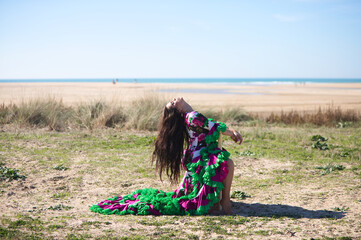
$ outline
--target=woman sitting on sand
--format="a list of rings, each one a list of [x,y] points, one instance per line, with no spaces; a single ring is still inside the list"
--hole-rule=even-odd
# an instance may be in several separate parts
[[[233,214],[230,199],[230,191],[234,169],[234,164],[226,150],[218,148],[218,139],[221,133],[230,137],[237,143],[241,144],[243,139],[240,133],[232,129],[227,128],[225,124],[208,119],[201,114],[193,110],[191,106],[181,98],[175,98],[165,106],[152,158],[161,177],[163,169],[173,184],[179,180],[181,165],[186,171],[178,189],[173,192],[166,192],[151,188],[137,190],[128,195],[111,198],[91,207],[89,210],[104,214],[114,214],[163,215],[201,215],[216,212],[222,209],[225,214]],[[184,142],[187,146],[184,151]]]

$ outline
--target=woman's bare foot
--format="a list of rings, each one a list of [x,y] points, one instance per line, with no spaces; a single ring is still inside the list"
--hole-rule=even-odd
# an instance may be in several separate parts
[[[220,202],[218,202],[212,207],[211,207],[208,213],[210,214],[214,214],[216,215],[220,214],[221,210],[221,207]]]
[[[233,214],[231,201],[227,201],[227,200],[225,201],[221,201],[220,203],[222,207],[222,211],[223,211],[225,215],[231,215]]]
[[[222,207],[224,214],[229,215],[233,214],[232,207],[230,199],[230,191],[233,177],[234,171],[234,164],[232,160],[230,159],[227,160],[228,169],[228,173],[226,177],[222,182],[224,186],[224,188],[222,191],[222,197],[220,203]]]

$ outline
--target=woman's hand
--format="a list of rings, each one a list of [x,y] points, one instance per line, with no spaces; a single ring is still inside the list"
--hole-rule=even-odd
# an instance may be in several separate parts
[[[224,134],[231,137],[231,138],[236,144],[238,141],[240,145],[243,141],[243,139],[240,133],[237,131],[236,130],[227,128],[227,130],[222,134]]]

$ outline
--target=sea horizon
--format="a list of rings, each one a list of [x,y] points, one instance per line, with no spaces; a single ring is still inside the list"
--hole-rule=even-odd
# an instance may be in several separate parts
[[[131,83],[176,83],[192,83],[223,84],[253,84],[257,85],[262,84],[291,84],[328,83],[361,83],[361,78],[34,78],[22,79],[0,79],[0,83],[104,83],[108,82]]]

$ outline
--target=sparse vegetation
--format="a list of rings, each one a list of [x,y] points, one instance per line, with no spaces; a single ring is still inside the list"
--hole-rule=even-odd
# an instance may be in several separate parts
[[[240,156],[255,156],[257,155],[253,152],[249,150],[247,150],[242,152],[241,151]]]
[[[287,239],[292,234],[307,237],[336,236],[327,232],[313,232],[309,225],[303,225],[302,220],[311,223],[315,222],[324,229],[333,228],[341,234],[355,236],[359,234],[349,226],[361,222],[358,216],[352,214],[358,210],[352,202],[347,202],[346,196],[356,195],[361,187],[359,184],[361,151],[359,143],[361,139],[360,128],[308,128],[268,127],[241,127],[246,142],[240,146],[233,144],[228,138],[224,138],[224,145],[231,153],[236,166],[236,171],[232,189],[240,189],[244,191],[233,191],[234,212],[240,216],[204,216],[196,217],[178,216],[146,217],[134,216],[106,216],[87,212],[87,205],[92,204],[111,196],[126,194],[135,189],[152,186],[164,190],[170,191],[176,188],[159,182],[158,177],[154,175],[150,165],[149,157],[151,153],[155,132],[116,131],[109,129],[86,131],[59,132],[47,131],[2,132],[0,136],[2,159],[8,165],[14,166],[18,159],[25,159],[28,163],[22,172],[29,178],[19,190],[16,182],[7,182],[2,187],[3,191],[0,196],[5,206],[29,202],[33,203],[19,212],[7,206],[0,223],[0,237],[6,239],[50,239],[54,238],[83,239],[163,239],[168,238],[203,239],[219,237],[232,238],[273,237],[279,239]],[[332,139],[332,145],[328,151],[320,151],[311,147],[310,142],[314,132]],[[328,170],[332,173],[342,170],[336,165],[343,165],[351,166],[343,169],[341,178],[335,178],[333,174],[314,174],[315,167],[322,166],[319,172]],[[334,195],[342,198],[338,208],[334,205],[328,206],[328,210],[318,210]],[[301,196],[307,207],[295,203]],[[69,169],[55,172],[54,166],[60,169],[65,166]],[[118,229],[120,224],[127,230],[119,233]],[[21,197],[24,187],[29,193]],[[301,193],[296,189],[308,189],[306,193]],[[343,214],[351,214],[350,218],[342,218]],[[277,162],[280,166],[273,167],[271,162]],[[332,191],[340,185],[337,193]],[[291,203],[284,202],[291,197]],[[263,162],[265,165],[252,165]],[[328,168],[326,162],[332,162]],[[351,210],[344,206],[353,206]],[[94,195],[94,187],[98,196]],[[277,231],[273,230],[277,224]]]
[[[233,206],[236,216],[134,216],[100,215],[88,211],[88,206],[110,197],[126,194],[140,188],[152,187],[172,192],[176,187],[160,182],[149,162],[156,133],[148,130],[155,130],[162,102],[155,99],[147,101],[143,98],[130,106],[112,105],[100,101],[68,108],[60,102],[51,105],[68,112],[63,114],[70,119],[57,122],[56,128],[50,126],[49,115],[39,110],[26,112],[42,112],[34,118],[18,116],[36,116],[31,114],[13,114],[20,106],[0,106],[0,124],[9,124],[0,134],[0,168],[9,167],[26,181],[0,181],[0,198],[3,206],[0,221],[0,239],[214,239],[218,238],[229,239],[267,238],[282,239],[296,238],[315,239],[350,239],[360,235],[359,197],[361,172],[361,127],[353,122],[336,128],[336,123],[332,128],[309,125],[297,126],[262,122],[255,125],[245,123],[249,119],[238,117],[243,115],[241,110],[234,110],[227,121],[243,134],[244,142],[241,146],[235,144],[228,138],[224,138],[223,145],[230,153],[236,167],[232,188],[233,192]],[[317,141],[327,144],[328,150],[323,152],[311,145]],[[215,120],[226,121],[218,116],[214,115]]]
[[[333,210],[336,211],[344,212],[349,210],[351,208],[343,206],[341,208],[339,207],[334,207]]]
[[[288,112],[281,112],[280,114],[272,113],[266,118],[266,122],[271,123],[282,123],[292,125],[309,124],[313,124],[319,126],[323,126],[338,127],[342,128],[352,126],[352,123],[358,122],[361,120],[361,116],[360,112],[353,110],[343,110],[339,107],[330,106],[324,109],[320,107],[316,113],[292,111]]]
[[[69,210],[73,208],[74,207],[63,205],[64,204],[59,204],[57,205],[48,207],[47,209],[57,211],[65,210]]]
[[[162,113],[163,106],[166,104],[166,100],[161,99],[154,95],[149,95],[132,102],[124,106],[119,102],[105,102],[100,100],[89,103],[82,103],[75,106],[67,106],[60,100],[54,98],[42,99],[35,99],[18,104],[0,105],[0,124],[14,124],[21,127],[29,126],[39,128],[47,127],[51,130],[60,131],[66,131],[70,129],[86,129],[91,130],[104,127],[113,128],[128,128],[138,130],[146,130],[153,131],[157,129],[158,120]],[[234,108],[219,110],[202,109],[202,113],[206,116],[222,122],[226,122],[230,124],[239,124],[243,122],[248,122],[252,123],[265,120],[268,123],[280,123],[289,125],[312,124],[319,126],[325,126],[342,128],[349,127],[353,127],[356,123],[361,121],[361,114],[354,110],[343,110],[339,108],[329,107],[326,109],[319,108],[318,112],[312,113],[294,111],[277,113],[272,113],[265,118],[252,114],[245,113],[241,108]]]

